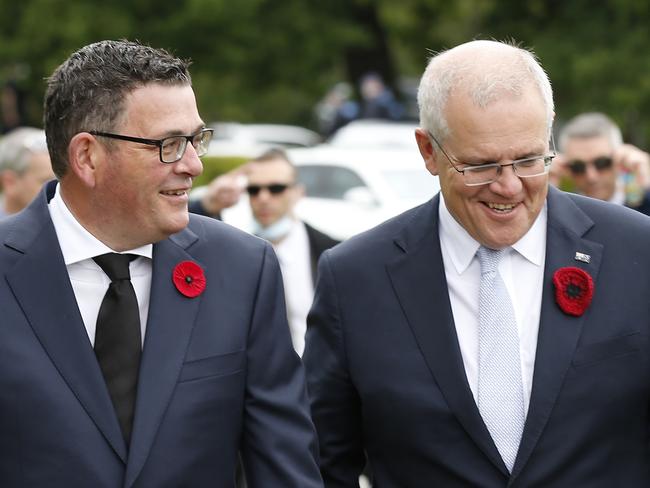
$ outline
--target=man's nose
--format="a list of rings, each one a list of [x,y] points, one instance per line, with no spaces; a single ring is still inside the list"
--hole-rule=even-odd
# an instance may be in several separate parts
[[[195,177],[201,174],[203,170],[203,165],[193,145],[188,143],[181,159],[175,163],[175,168],[178,173],[188,173],[191,177]]]
[[[496,193],[507,196],[515,195],[520,192],[522,185],[521,178],[517,176],[512,165],[502,166],[500,173],[497,178],[492,184],[492,190]]]
[[[594,165],[590,163],[586,165],[585,173],[585,177],[590,181],[594,181],[598,180],[600,175],[599,172]]]

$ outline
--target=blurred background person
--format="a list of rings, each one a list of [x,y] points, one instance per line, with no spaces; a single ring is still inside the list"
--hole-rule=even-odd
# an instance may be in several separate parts
[[[650,216],[650,155],[633,145],[624,144],[620,128],[607,115],[596,112],[590,112],[578,115],[571,119],[562,129],[559,136],[559,146],[560,154],[553,164],[553,171],[556,184],[561,185],[565,182],[570,189],[587,196],[633,208]]]
[[[19,127],[10,132],[0,140],[0,185],[2,192],[0,199],[0,216],[16,213],[28,205],[38,193],[44,183],[54,178],[46,143],[45,132],[40,129],[29,127]]]
[[[392,91],[388,88],[379,74],[375,72],[368,72],[360,79],[360,92],[362,99],[360,113],[360,118],[371,119],[402,120],[405,111],[404,107],[395,97]]]
[[[320,134],[327,138],[347,123],[359,117],[359,104],[352,99],[353,90],[350,84],[346,82],[339,82],[334,85],[317,105],[315,111]]]
[[[14,129],[24,125],[25,115],[24,95],[15,81],[9,79],[0,89],[0,132],[7,133]]]
[[[248,184],[246,188],[254,221],[253,233],[271,243],[278,257],[283,277],[288,316],[294,348],[299,355],[303,353],[307,314],[312,303],[318,258],[327,249],[336,245],[337,241],[315,229],[297,218],[294,213],[295,206],[304,193],[304,187],[298,183],[296,170],[283,149],[271,149],[249,162],[246,166]]]

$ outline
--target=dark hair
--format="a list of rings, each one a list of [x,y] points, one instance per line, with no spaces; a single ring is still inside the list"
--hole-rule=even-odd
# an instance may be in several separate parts
[[[287,153],[283,148],[279,147],[274,147],[264,151],[262,154],[256,157],[249,161],[249,163],[264,163],[276,161],[280,160],[284,162],[289,166],[294,177],[297,175],[297,171],[294,165],[290,159]]]
[[[286,152],[283,148],[275,147],[266,150],[260,155],[252,159],[251,162],[263,162],[280,159],[286,161],[289,165],[293,166],[292,162],[290,161]]]
[[[85,46],[71,55],[66,61],[57,68],[48,80],[44,103],[44,124],[53,170],[59,178],[65,175],[68,166],[67,153],[69,142],[77,133],[90,130],[111,131],[123,112],[124,99],[128,93],[149,83],[159,83],[173,85],[191,85],[191,79],[188,69],[190,63],[173,56],[167,51],[143,45],[138,42],[105,40]]]

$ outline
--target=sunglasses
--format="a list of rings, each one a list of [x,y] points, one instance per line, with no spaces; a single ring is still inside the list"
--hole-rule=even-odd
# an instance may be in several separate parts
[[[604,171],[610,169],[613,165],[613,161],[611,157],[607,156],[603,156],[594,159],[591,163],[597,171]],[[571,172],[575,175],[581,175],[586,173],[587,167],[587,163],[581,160],[575,160],[570,162],[568,166]]]
[[[277,195],[282,193],[288,189],[292,184],[273,183],[268,185],[251,185],[247,186],[246,190],[249,195],[253,197],[258,195],[262,189],[267,189],[271,195]]]

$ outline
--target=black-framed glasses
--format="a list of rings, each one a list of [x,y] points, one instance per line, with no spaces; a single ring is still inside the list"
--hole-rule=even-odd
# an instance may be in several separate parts
[[[433,135],[430,131],[426,132],[435,143],[457,172],[463,174],[465,186],[478,186],[492,183],[498,179],[504,167],[512,166],[515,174],[520,178],[529,178],[543,175],[548,173],[552,160],[556,156],[555,152],[544,155],[537,155],[515,160],[505,164],[495,163],[491,163],[475,165],[465,165],[461,170],[454,164],[454,160],[457,165],[463,165],[457,160],[451,157]]]
[[[575,175],[582,175],[586,173],[588,164],[592,164],[595,169],[600,172],[611,169],[613,165],[613,161],[612,157],[608,156],[602,156],[594,159],[590,163],[580,160],[573,160],[568,163],[568,166],[571,172]]]
[[[249,185],[245,188],[250,197],[256,197],[263,189],[267,189],[272,195],[277,195],[282,193],[286,191],[289,187],[293,186],[292,184],[276,183],[265,185]]]
[[[213,129],[205,128],[194,134],[190,135],[177,135],[166,137],[162,139],[148,139],[111,133],[96,131],[89,131],[90,134],[97,136],[155,146],[159,147],[159,153],[160,161],[167,164],[179,161],[183,156],[187,147],[188,142],[192,144],[198,156],[204,156],[207,152],[213,133]]]

